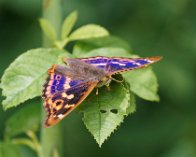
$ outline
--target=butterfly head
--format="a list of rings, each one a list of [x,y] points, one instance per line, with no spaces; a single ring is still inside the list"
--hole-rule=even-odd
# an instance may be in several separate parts
[[[111,80],[112,79],[108,76],[104,76],[99,82],[97,85],[97,87],[108,86],[110,84]]]

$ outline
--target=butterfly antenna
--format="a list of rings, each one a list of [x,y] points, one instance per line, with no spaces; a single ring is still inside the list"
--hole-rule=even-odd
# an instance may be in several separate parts
[[[111,76],[110,78],[114,81],[118,83],[122,83],[124,80],[125,79],[119,80],[118,80],[114,78]]]

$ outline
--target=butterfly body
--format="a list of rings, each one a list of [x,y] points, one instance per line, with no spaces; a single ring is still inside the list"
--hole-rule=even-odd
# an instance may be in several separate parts
[[[44,100],[44,106],[46,110],[47,114],[47,118],[45,122],[45,127],[51,126],[57,123],[74,109],[88,96],[95,87],[100,87],[105,85],[109,85],[112,79],[112,75],[122,72],[139,68],[145,67],[161,59],[159,57],[143,58],[124,58],[110,57],[106,57],[98,56],[100,57],[84,58],[78,58],[74,59],[68,58],[64,59],[68,66],[54,65],[48,71],[49,75],[46,82],[44,86],[43,94],[42,96]]]

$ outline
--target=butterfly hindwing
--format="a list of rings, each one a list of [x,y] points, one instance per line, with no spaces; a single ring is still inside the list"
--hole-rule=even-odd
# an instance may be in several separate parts
[[[45,127],[48,127],[53,125],[60,121],[63,118],[78,106],[91,92],[97,84],[98,83],[93,83],[85,82],[87,83],[82,83],[78,85],[72,87],[64,91],[56,93],[56,94],[51,97],[46,99],[44,105],[45,108],[47,112],[47,118],[45,122]]]

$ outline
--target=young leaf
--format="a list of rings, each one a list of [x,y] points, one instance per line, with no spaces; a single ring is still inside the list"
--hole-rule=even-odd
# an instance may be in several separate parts
[[[55,30],[51,23],[47,20],[42,18],[40,19],[39,20],[40,25],[42,29],[42,30],[49,39],[54,42],[57,38],[57,35]]]
[[[126,50],[130,53],[131,52],[131,48],[129,44],[125,41],[117,37],[113,36],[108,36],[104,37],[91,39],[88,39],[80,41],[79,41],[74,45],[73,52],[73,53],[76,57],[79,53],[79,55],[84,54],[91,50],[100,48],[104,47],[119,48]]]
[[[71,41],[76,40],[80,40],[92,38],[95,38],[107,36],[109,35],[108,31],[104,28],[98,25],[93,24],[89,24],[84,26],[83,26],[79,28],[72,33],[70,34],[69,39]]]
[[[98,95],[92,94],[91,94],[80,108],[84,113],[83,121],[87,128],[91,133],[94,137],[100,147],[103,143],[110,135],[120,124],[123,120],[125,115],[127,115],[126,111],[129,105],[130,100],[130,95],[129,90],[126,89],[122,84],[116,83],[112,83],[109,90],[105,87],[100,88],[99,91]]]
[[[159,97],[157,93],[158,89],[158,84],[156,76],[150,67],[147,68],[134,70],[123,73],[122,74],[125,79],[130,85],[130,87],[131,91],[138,95],[140,97],[147,100],[152,101],[159,101]]]
[[[21,157],[21,154],[19,149],[18,146],[15,145],[9,142],[0,142],[0,157]]]
[[[69,34],[73,27],[77,19],[78,13],[77,15],[77,11],[74,11],[66,18],[65,19],[62,26],[61,35],[61,39],[63,40],[66,36],[67,38],[68,33]]]
[[[41,114],[40,100],[38,101],[33,100],[30,104],[24,104],[28,106],[25,106],[15,113],[7,120],[6,125],[5,131],[5,135],[10,137],[15,136],[19,134],[24,133],[30,130],[33,131],[37,131],[40,125],[41,118],[40,116]]]
[[[47,69],[51,67],[51,65],[57,63],[58,57],[60,55],[66,51],[62,51],[54,49],[45,49],[41,48],[39,49],[32,49],[21,55],[7,68],[2,78],[2,94],[7,98],[2,102],[4,109],[7,109],[14,106],[15,106],[29,99],[31,99],[37,96],[41,95],[42,86],[46,77]]]

